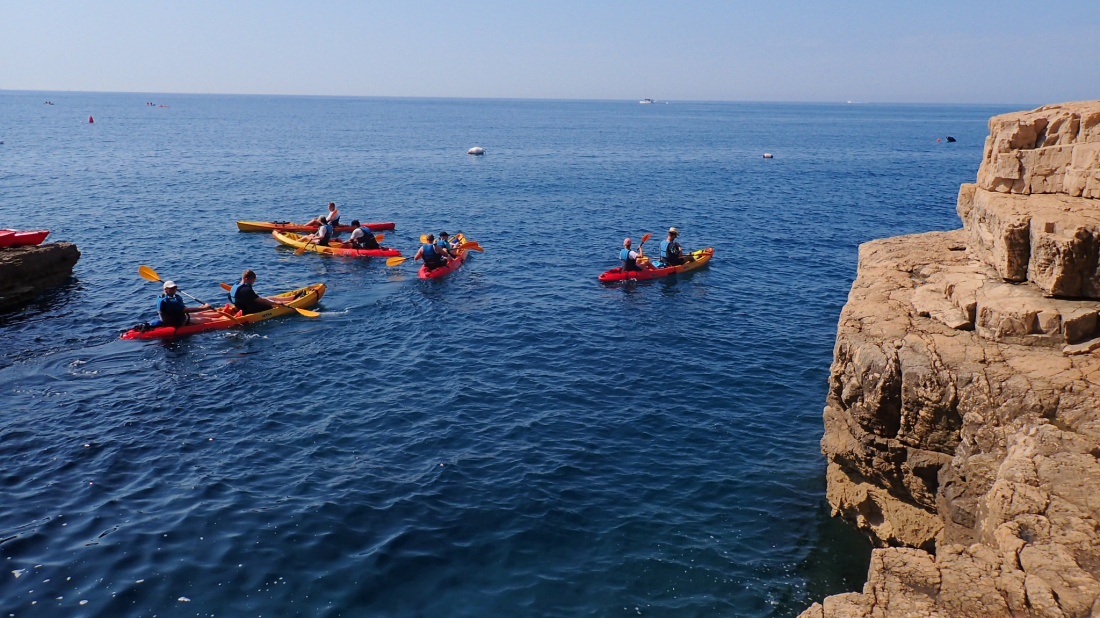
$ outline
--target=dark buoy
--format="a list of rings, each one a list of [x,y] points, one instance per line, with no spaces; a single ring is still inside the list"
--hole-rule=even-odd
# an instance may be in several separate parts
[[[89,124],[93,124],[94,122],[94,118],[91,116],[89,116],[88,121]]]
[[[763,158],[767,159],[771,159],[773,158],[773,154],[771,153],[764,153],[763,156]]]
[[[950,136],[948,136],[947,135],[946,140],[948,143],[956,142],[957,141],[954,137]]]

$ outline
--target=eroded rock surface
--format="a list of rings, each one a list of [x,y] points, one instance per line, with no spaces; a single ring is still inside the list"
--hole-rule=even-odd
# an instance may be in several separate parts
[[[80,257],[80,253],[74,244],[62,242],[36,246],[0,248],[0,309],[6,309],[31,300],[46,289],[64,282],[71,274],[74,266]]]
[[[993,118],[979,183],[961,188],[958,209],[966,229],[883,239],[860,246],[858,274],[840,318],[824,418],[823,450],[828,460],[828,499],[835,512],[867,533],[877,545],[863,592],[832,596],[802,613],[804,617],[975,616],[1100,617],[1100,301],[1100,281],[1096,267],[1100,235],[1100,202],[1083,189],[1074,195],[1064,188],[1074,165],[1074,148],[1100,141],[1100,102],[1048,106],[1032,112]],[[1039,158],[1022,150],[1070,148],[1064,166],[1054,149]],[[1015,151],[1015,172],[1004,157]]]

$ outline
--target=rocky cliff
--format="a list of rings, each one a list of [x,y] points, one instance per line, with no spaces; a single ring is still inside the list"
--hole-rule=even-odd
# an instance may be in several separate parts
[[[1100,617],[1100,196],[1100,101],[1056,105],[992,118],[977,182],[961,186],[957,208],[964,229],[872,241],[860,247],[858,274],[840,318],[824,418],[822,448],[828,460],[828,499],[835,513],[865,531],[877,545],[863,592],[831,596],[802,613],[805,618],[876,616],[1001,616]]]

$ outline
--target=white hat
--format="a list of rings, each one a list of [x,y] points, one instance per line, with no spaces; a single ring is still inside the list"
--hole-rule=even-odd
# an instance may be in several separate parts
[[[170,281],[165,281],[163,285],[163,289],[166,290],[170,288],[175,288],[177,287],[175,283],[174,282],[169,280]]]

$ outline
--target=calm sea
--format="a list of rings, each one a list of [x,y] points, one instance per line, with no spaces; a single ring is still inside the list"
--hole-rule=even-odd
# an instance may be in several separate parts
[[[0,616],[361,616],[416,617],[793,616],[815,599],[862,586],[870,548],[857,534],[829,517],[818,443],[836,321],[855,273],[857,244],[876,237],[958,227],[954,204],[958,185],[975,177],[988,117],[1011,109],[990,107],[448,100],[2,92],[0,101],[0,227],[50,228],[51,239],[76,242],[83,254],[71,281],[24,309],[0,315]],[[259,272],[258,291],[272,293],[319,281],[329,285],[318,319],[294,317],[168,343],[121,342],[120,332],[152,316],[159,286],[137,277],[143,263],[199,298],[224,301],[218,282],[234,282],[245,267]],[[238,233],[234,220],[309,219],[335,200],[347,219],[397,222],[384,243],[411,253],[421,233],[459,230],[485,247],[452,277],[421,282],[410,265],[294,254],[267,235]],[[613,265],[622,237],[653,233],[652,251],[669,225],[679,226],[687,248],[715,247],[710,268],[678,279],[607,288],[595,278]],[[464,154],[473,145],[488,150],[482,158]]]

